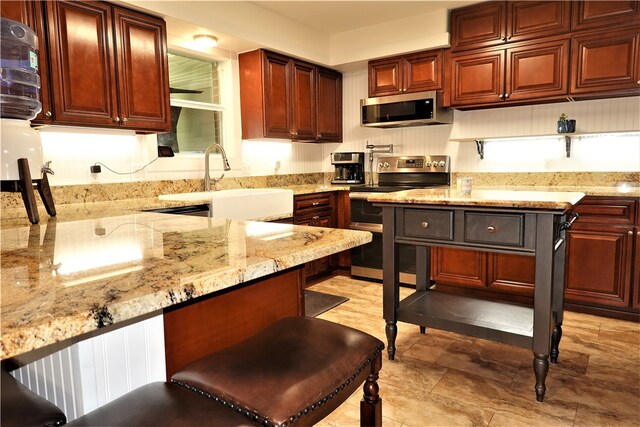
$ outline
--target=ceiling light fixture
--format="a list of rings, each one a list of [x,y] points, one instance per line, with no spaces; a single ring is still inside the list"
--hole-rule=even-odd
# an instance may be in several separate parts
[[[218,43],[217,38],[211,35],[205,34],[199,34],[201,35],[196,35],[193,37],[194,41],[198,47],[203,48],[208,48],[217,46]]]

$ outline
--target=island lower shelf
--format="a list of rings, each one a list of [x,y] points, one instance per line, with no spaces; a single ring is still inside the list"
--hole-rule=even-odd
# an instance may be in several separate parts
[[[533,336],[533,308],[518,305],[512,303],[483,300],[429,290],[419,290],[399,302],[397,317],[399,321],[440,329],[526,348],[531,348]]]

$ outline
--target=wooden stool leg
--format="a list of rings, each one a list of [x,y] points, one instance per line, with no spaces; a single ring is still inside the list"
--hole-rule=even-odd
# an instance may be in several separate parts
[[[382,426],[382,400],[379,396],[379,387],[377,382],[379,370],[381,369],[382,360],[381,353],[378,353],[375,360],[371,364],[371,372],[365,381],[363,388],[364,394],[361,402],[360,415],[360,425],[363,427],[378,427]]]

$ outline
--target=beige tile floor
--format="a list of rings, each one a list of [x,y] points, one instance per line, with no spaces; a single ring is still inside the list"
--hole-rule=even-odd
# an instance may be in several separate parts
[[[544,403],[536,402],[533,388],[532,353],[528,350],[429,328],[426,335],[419,334],[418,326],[399,323],[395,361],[390,361],[384,356],[379,383],[383,406],[383,423],[387,426],[456,426],[460,425],[491,426],[640,426],[640,324],[566,311],[558,365],[551,365],[546,382],[547,390]],[[382,286],[378,283],[354,280],[346,276],[335,276],[311,286],[313,290],[349,297],[349,301],[318,317],[354,327],[372,334],[386,343],[382,313]],[[350,426],[359,424],[359,403],[361,396],[360,389],[332,414],[321,422],[320,426]],[[409,294],[412,290],[403,288],[401,293]]]

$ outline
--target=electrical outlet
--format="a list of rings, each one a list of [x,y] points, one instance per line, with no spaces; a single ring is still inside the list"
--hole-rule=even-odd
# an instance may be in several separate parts
[[[93,165],[89,167],[91,168],[90,169],[91,173],[95,174],[100,173],[101,173],[101,166],[99,165]]]

